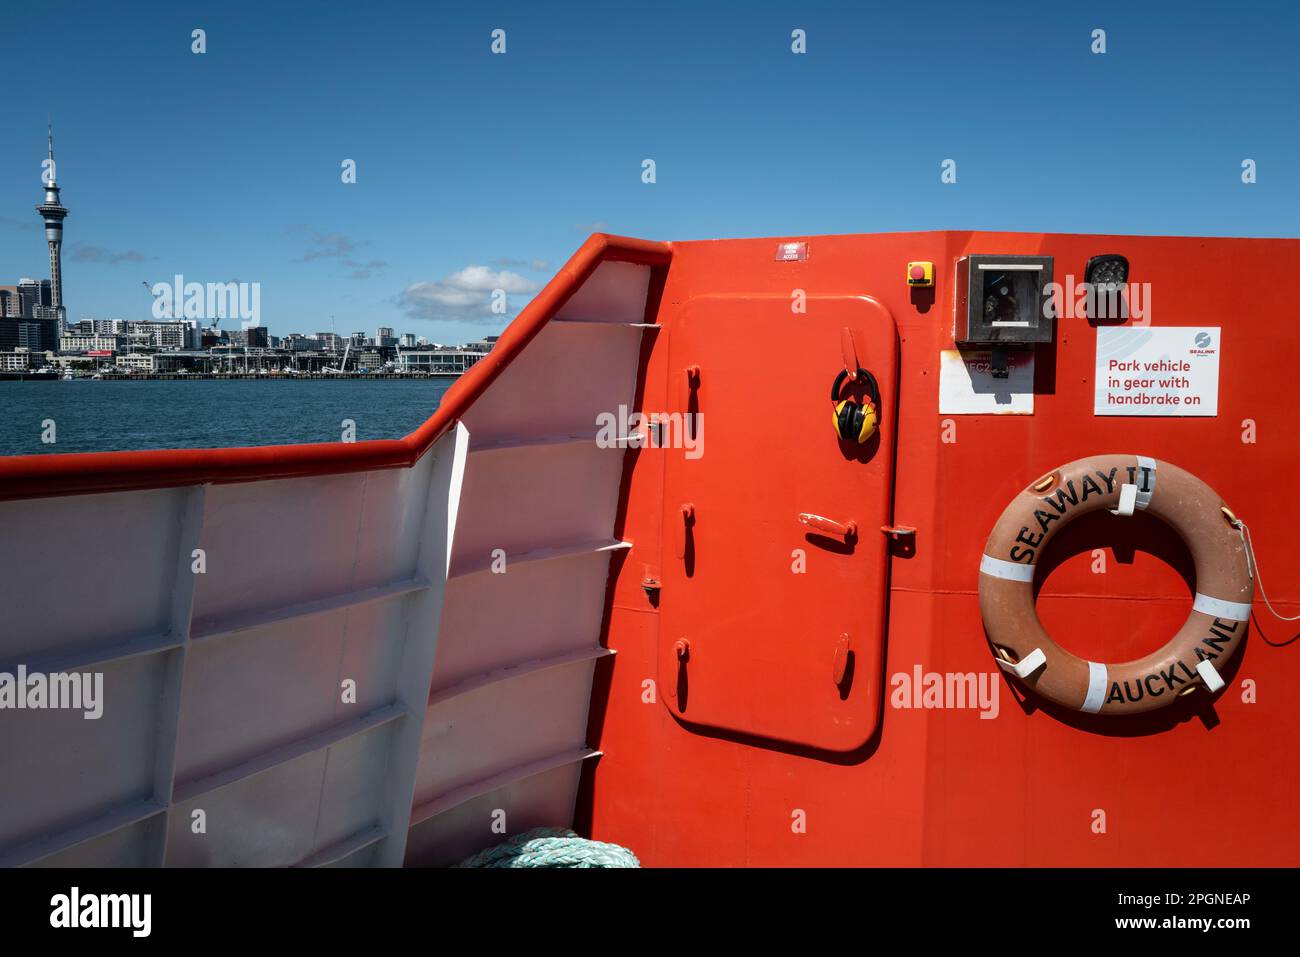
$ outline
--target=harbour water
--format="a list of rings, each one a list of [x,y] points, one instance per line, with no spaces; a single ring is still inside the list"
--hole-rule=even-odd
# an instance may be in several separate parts
[[[173,448],[197,448],[310,443],[342,440],[348,419],[355,423],[355,441],[403,437],[418,426],[435,410],[454,378],[412,379],[125,381],[89,380],[0,382],[0,455],[15,455]]]

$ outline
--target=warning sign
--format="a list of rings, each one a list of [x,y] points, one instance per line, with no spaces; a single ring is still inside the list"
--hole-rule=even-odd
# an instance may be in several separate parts
[[[993,377],[990,350],[953,350],[940,351],[940,414],[1033,414],[1034,355],[1031,350],[1008,352],[1008,374],[1006,378]]]
[[[1216,416],[1221,342],[1219,327],[1101,327],[1097,331],[1094,415],[1175,416]]]

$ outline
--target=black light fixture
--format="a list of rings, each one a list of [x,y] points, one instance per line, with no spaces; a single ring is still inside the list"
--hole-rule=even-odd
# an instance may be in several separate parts
[[[1091,289],[1087,298],[1090,318],[1097,320],[1123,320],[1127,318],[1127,304],[1123,297],[1123,291],[1127,283],[1129,272],[1129,262],[1125,256],[1118,254],[1102,254],[1090,257],[1085,268],[1085,281]]]
[[[1116,291],[1128,281],[1129,265],[1127,258],[1119,254],[1102,254],[1089,258],[1085,270],[1085,280],[1094,287],[1106,292]]]

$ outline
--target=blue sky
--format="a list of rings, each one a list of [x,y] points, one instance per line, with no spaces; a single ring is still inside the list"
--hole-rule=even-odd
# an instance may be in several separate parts
[[[15,4],[5,12],[8,62],[0,95],[6,134],[0,166],[0,283],[48,273],[37,214],[47,111],[54,115],[59,178],[65,205],[65,296],[71,317],[149,318],[152,301],[143,281],[260,281],[262,321],[275,333],[362,330],[385,325],[451,342],[499,332],[505,320],[488,312],[488,287],[505,286],[512,314],[593,229],[668,239],[966,228],[1230,236],[1300,236],[1300,5],[1286,2],[815,3],[723,2],[404,3],[348,2],[96,3]],[[506,29],[507,54],[490,54],[492,29]],[[207,30],[207,53],[191,54],[191,30]],[[940,163],[957,160],[957,184],[940,183]],[[794,28],[807,30],[807,54],[790,53]],[[1106,54],[1090,52],[1092,29],[1106,29]],[[1241,161],[1257,162],[1258,183],[1242,185]],[[341,183],[342,160],[357,161],[357,184]],[[657,183],[640,182],[644,158],[657,162]],[[51,36],[58,53],[40,54],[41,36]]]

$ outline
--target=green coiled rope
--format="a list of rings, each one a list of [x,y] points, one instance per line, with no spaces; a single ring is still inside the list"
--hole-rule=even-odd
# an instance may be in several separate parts
[[[462,868],[637,868],[641,866],[634,853],[620,845],[584,839],[570,829],[553,827],[539,827],[512,837],[501,843],[479,852],[455,866]]]

